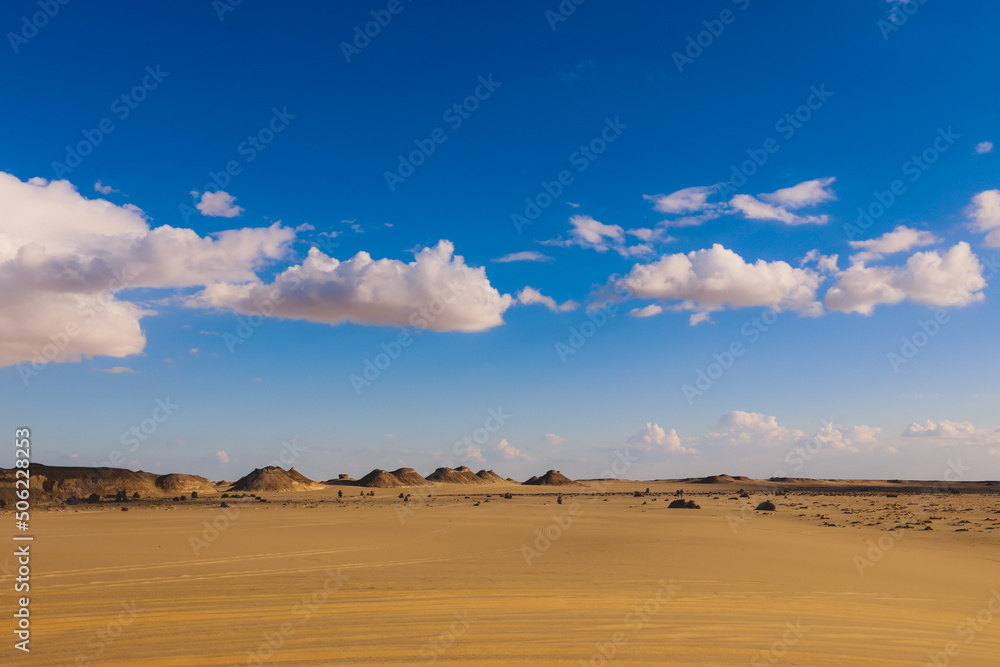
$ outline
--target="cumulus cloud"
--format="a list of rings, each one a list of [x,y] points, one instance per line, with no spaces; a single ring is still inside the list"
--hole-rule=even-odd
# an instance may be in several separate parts
[[[816,291],[822,280],[821,276],[811,269],[795,268],[782,261],[768,262],[762,260],[749,264],[735,252],[715,243],[712,248],[681,254],[665,255],[653,263],[633,266],[629,273],[613,282],[613,286],[634,298],[658,300],[662,303],[674,302],[671,309],[696,312],[692,324],[704,320],[707,313],[730,307],[768,306],[780,310],[789,309],[805,315],[819,315],[823,308],[816,300]]]
[[[761,194],[759,198],[775,206],[787,209],[797,209],[837,199],[829,188],[835,180],[834,176],[802,182],[794,186],[777,190],[771,193]]]
[[[219,463],[225,464],[230,462],[230,458],[228,454],[223,450],[219,450],[215,452],[216,461]]]
[[[86,199],[67,181],[50,182],[36,177],[24,183],[11,174],[0,173],[0,367],[29,361],[36,370],[49,362],[74,362],[90,356],[124,357],[142,352],[146,341],[139,320],[152,312],[117,297],[125,288],[171,288],[200,286],[216,281],[243,281],[255,279],[255,270],[266,262],[284,256],[295,232],[276,224],[268,228],[230,230],[205,238],[190,230],[163,226],[152,229],[142,211],[133,205],[118,206],[102,199]]]
[[[811,456],[820,449],[837,450],[854,453],[879,449],[893,453],[895,448],[884,446],[880,439],[882,428],[863,425],[838,425],[824,419],[820,428],[810,436],[799,429],[791,429],[781,425],[776,416],[742,411],[731,411],[719,418],[716,431],[692,440],[701,443],[723,444],[742,448],[761,447],[786,447],[790,450],[812,452]]]
[[[101,184],[101,181],[97,181],[94,187],[95,191],[106,195],[108,194],[120,192],[120,191],[108,185]]]
[[[345,323],[406,326],[437,331],[481,332],[503,323],[502,314],[515,302],[512,296],[500,293],[490,284],[484,269],[467,266],[462,257],[454,255],[454,245],[442,239],[436,246],[421,249],[410,263],[389,259],[375,260],[365,251],[343,262],[329,257],[313,246],[302,264],[293,266],[278,274],[270,285],[258,280],[243,284],[219,283],[208,286],[191,300],[191,305],[228,309],[245,314],[262,312],[263,307],[278,317],[306,320],[334,325]]]
[[[912,229],[900,224],[894,229],[874,239],[849,242],[850,247],[864,251],[851,257],[852,262],[865,261],[879,258],[884,255],[907,251],[913,248],[937,244],[942,242],[930,232]]]
[[[989,247],[1000,247],[1000,190],[994,189],[981,192],[974,196],[969,211],[969,215],[972,220],[971,227],[977,231],[987,233],[983,244]]]
[[[667,195],[660,194],[656,195],[644,195],[645,200],[652,201],[656,211],[669,214],[683,214],[700,212],[712,206],[707,201],[708,197],[715,192],[716,186],[700,186],[684,188]]]
[[[967,243],[961,242],[945,252],[920,252],[911,256],[903,266],[866,266],[863,262],[856,263],[837,275],[837,282],[828,290],[824,300],[826,307],[832,311],[853,312],[870,315],[878,304],[895,304],[907,300],[919,305],[938,306],[965,306],[985,299],[982,291],[986,286],[980,262]]]
[[[528,285],[518,293],[517,298],[521,304],[526,305],[540,304],[554,312],[566,312],[574,310],[580,306],[576,301],[568,300],[558,305],[553,298],[545,295]]]
[[[807,224],[825,224],[830,220],[828,215],[799,215],[792,212],[786,207],[763,202],[750,195],[738,194],[733,197],[729,203],[735,210],[740,212],[748,219],[771,220],[777,220],[792,226]]]
[[[562,443],[566,441],[566,438],[553,433],[547,433],[542,436],[545,441],[549,444],[553,446],[557,446]]]
[[[635,308],[630,310],[627,314],[632,317],[641,318],[650,317],[663,313],[663,308],[656,304],[651,304],[641,308]]]
[[[228,218],[237,217],[243,213],[244,209],[235,204],[235,197],[224,191],[220,190],[216,192],[204,192],[201,196],[200,200],[196,203],[195,208],[200,211],[202,215],[214,217],[224,217]],[[195,190],[190,193],[194,196],[199,195]]]
[[[994,147],[993,143],[989,141],[985,141],[978,143],[975,147],[975,152],[978,154],[984,154],[988,153],[992,151]]]
[[[927,419],[923,424],[913,422],[906,427],[901,435],[905,437],[930,438],[937,442],[941,446],[976,445],[993,445],[1000,444],[1000,429],[992,431],[977,428],[969,421],[958,422],[947,420],[936,422]]]
[[[511,461],[517,460],[532,461],[532,458],[517,448],[509,444],[507,440],[503,438],[496,446],[497,451],[501,454],[504,460]]]
[[[537,251],[521,251],[508,254],[493,260],[495,262],[499,263],[522,262],[552,262],[553,258]]]
[[[831,255],[824,255],[816,249],[812,249],[802,259],[799,265],[801,267],[811,263],[815,263],[818,270],[822,273],[827,273],[832,274],[839,271],[838,265],[839,255],[835,254]]]
[[[682,453],[687,454],[698,453],[696,449],[683,446],[680,438],[674,429],[667,432],[656,423],[647,422],[636,434],[627,439],[631,447],[643,453],[652,454]]]
[[[100,368],[94,369],[100,372],[111,374],[129,374],[137,372],[130,367],[124,366],[114,366],[107,368]]]
[[[608,225],[596,220],[590,216],[582,215],[576,215],[569,219],[571,227],[569,240],[555,240],[542,242],[547,245],[568,246],[576,246],[603,252],[611,249],[624,257],[636,257],[652,254],[652,248],[646,244],[637,244],[629,247],[625,242],[625,230],[619,225]]]

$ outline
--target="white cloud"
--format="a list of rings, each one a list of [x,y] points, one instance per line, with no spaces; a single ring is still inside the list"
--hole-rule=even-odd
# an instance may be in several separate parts
[[[988,153],[992,151],[994,147],[993,143],[989,141],[985,141],[978,143],[975,147],[975,152],[978,154],[984,154]]]
[[[583,215],[576,215],[569,219],[571,226],[569,240],[557,240],[543,241],[544,245],[566,246],[576,246],[603,252],[612,249],[623,257],[638,257],[653,254],[652,248],[646,244],[639,244],[628,247],[625,243],[625,231],[619,225],[607,225],[589,216]],[[642,234],[646,233],[639,230],[631,230]],[[657,232],[651,232],[651,236],[657,236]]]
[[[621,226],[615,225],[606,225],[589,216],[583,215],[571,216],[569,221],[572,226],[570,233],[574,244],[600,252],[604,252],[614,245],[620,245],[624,240],[624,232]]]
[[[836,199],[835,195],[830,191],[829,186],[835,181],[833,177],[805,181],[790,187],[777,190],[771,193],[761,194],[759,198],[773,205],[787,209],[796,209],[811,206]]]
[[[973,221],[971,225],[973,229],[987,234],[983,244],[988,247],[1000,247],[1000,190],[994,189],[981,192],[974,196],[968,212]]]
[[[812,249],[800,261],[799,267],[802,267],[810,263],[815,263],[818,270],[822,273],[828,273],[832,274],[839,271],[838,265],[839,255],[835,254],[831,255],[824,255],[816,249]]]
[[[661,314],[663,312],[663,308],[656,304],[651,304],[641,308],[631,309],[627,314],[632,317],[641,318],[649,317]]]
[[[676,240],[673,237],[669,236],[668,231],[665,227],[659,227],[657,228],[638,228],[628,229],[626,233],[635,237],[646,243],[655,242],[665,243]]]
[[[566,441],[566,438],[552,433],[548,433],[543,435],[543,439],[548,443],[553,446],[557,446]]]
[[[791,430],[778,424],[777,417],[742,411],[730,411],[719,418],[717,425],[722,431],[711,434],[713,438],[722,439],[733,445],[753,443],[769,445],[787,444],[803,437],[802,430]]]
[[[219,450],[215,452],[215,456],[216,460],[220,463],[225,464],[230,462],[230,458],[228,454],[223,450]]]
[[[114,366],[107,368],[102,368],[94,369],[100,372],[112,374],[129,374],[137,372],[130,367],[122,366]]]
[[[195,207],[205,216],[230,218],[239,216],[243,213],[244,209],[234,204],[235,197],[224,191],[220,190],[216,192],[204,192]],[[197,196],[198,192],[192,192],[192,196]]]
[[[894,229],[875,239],[849,242],[851,248],[864,250],[850,259],[854,262],[862,262],[879,258],[884,255],[907,251],[913,248],[931,245],[942,242],[930,232],[912,229],[900,224]]]
[[[455,256],[453,243],[442,239],[435,247],[421,249],[410,263],[389,259],[373,260],[366,251],[342,262],[327,256],[315,247],[311,248],[305,261],[278,274],[270,285],[259,281],[241,284],[212,284],[192,300],[189,305],[230,309],[242,313],[260,313],[260,304],[268,304],[277,317],[306,320],[334,325],[346,322],[419,328],[437,331],[481,331],[503,324],[502,314],[515,302],[513,296],[500,294],[490,283],[484,269],[467,266],[461,256]]]
[[[716,191],[716,186],[700,186],[684,188],[667,195],[660,194],[656,195],[644,195],[645,199],[654,202],[654,210],[662,213],[673,214],[696,213],[704,210],[713,205],[707,203],[707,198]]]
[[[268,228],[228,230],[210,237],[201,237],[191,230],[163,226],[151,229],[143,212],[133,205],[118,206],[104,199],[86,199],[67,181],[50,182],[37,178],[24,182],[12,175],[0,172],[0,367],[31,361],[36,369],[48,362],[74,362],[90,356],[124,357],[142,352],[145,342],[139,318],[153,313],[116,297],[124,288],[170,288],[200,286],[219,280],[243,281],[256,279],[254,271],[266,261],[284,256],[295,232],[276,224]]]
[[[682,445],[681,440],[674,429],[668,433],[656,423],[647,422],[637,433],[629,438],[628,442],[631,447],[648,454],[681,453],[698,453],[696,449],[686,447]]]
[[[507,440],[503,438],[496,446],[497,451],[502,455],[504,459],[508,461],[519,460],[529,461],[533,460],[532,458],[515,447],[509,444]]]
[[[738,254],[716,243],[712,248],[681,254],[666,255],[651,264],[635,265],[628,274],[614,282],[614,286],[636,298],[657,300],[661,302],[677,302],[672,309],[707,313],[720,310],[726,307],[739,308],[753,306],[766,306],[778,309],[790,309],[805,315],[819,315],[823,308],[816,300],[816,291],[823,278],[813,270],[793,267],[782,261],[768,262],[760,260],[753,264],[746,263]],[[705,319],[703,314],[697,321]]]
[[[97,181],[94,187],[95,191],[106,195],[108,194],[120,192],[120,191],[108,185],[101,184],[101,181]]]
[[[520,262],[524,261],[531,262],[552,262],[553,258],[537,251],[521,251],[508,254],[493,260],[494,262],[501,263]]]
[[[958,422],[947,420],[936,422],[928,420],[923,424],[915,422],[908,425],[901,434],[905,437],[916,437],[933,439],[941,446],[976,445],[991,445],[1000,444],[1000,429],[992,431],[977,428],[969,421]]]
[[[578,303],[572,300],[568,300],[561,304],[557,304],[553,298],[545,295],[530,286],[527,286],[518,293],[517,298],[521,304],[526,305],[540,304],[554,312],[566,312],[574,310],[579,307]]]
[[[750,195],[738,194],[733,197],[729,203],[733,208],[740,212],[748,219],[771,220],[777,220],[791,226],[806,224],[825,224],[830,220],[828,215],[812,215],[804,216],[793,213],[784,207],[769,204],[761,201]]]
[[[858,262],[837,275],[837,283],[829,289],[824,299],[826,307],[832,311],[853,312],[870,315],[878,304],[896,304],[908,299],[915,304],[933,306],[964,306],[984,300],[982,290],[987,285],[981,274],[980,262],[967,243],[962,242],[943,253],[936,251],[916,253],[909,258],[904,266],[868,266]]]

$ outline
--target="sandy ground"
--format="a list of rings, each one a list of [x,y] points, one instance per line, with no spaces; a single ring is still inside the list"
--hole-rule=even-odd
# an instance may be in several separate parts
[[[673,492],[678,483],[620,482],[604,486],[618,496],[574,496],[569,488],[560,506],[553,490],[516,486],[410,489],[415,499],[404,504],[397,489],[381,489],[362,501],[350,486],[339,504],[336,488],[286,495],[264,494],[271,503],[235,501],[227,514],[217,499],[180,503],[86,506],[35,513],[31,587],[33,633],[30,656],[4,647],[3,665],[402,665],[406,664],[695,665],[1000,665],[1000,497],[996,495],[830,495],[801,491],[777,498],[774,514],[752,510],[765,497],[735,498],[740,484],[685,486],[701,510],[668,509],[669,496],[631,497],[633,491]],[[10,609],[12,577],[5,573],[3,585]]]

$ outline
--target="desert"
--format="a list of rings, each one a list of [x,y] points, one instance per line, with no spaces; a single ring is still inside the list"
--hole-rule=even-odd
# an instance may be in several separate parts
[[[276,468],[269,477],[299,481],[303,488],[271,490],[226,483],[180,501],[168,491],[116,502],[113,489],[129,476],[103,474],[105,496],[98,503],[68,504],[63,494],[84,485],[62,483],[36,508],[31,582],[37,647],[25,665],[187,665],[482,664],[872,665],[993,664],[1000,649],[1000,582],[996,577],[1000,496],[995,482],[933,483],[904,481],[762,480],[725,476],[649,481],[594,479],[546,487],[534,484],[445,482],[414,485],[316,484],[299,473]],[[699,510],[669,508],[678,497],[698,503]],[[6,556],[3,579],[12,578],[16,564]],[[3,471],[3,491],[9,493],[10,471]],[[46,480],[67,477],[47,469]]]

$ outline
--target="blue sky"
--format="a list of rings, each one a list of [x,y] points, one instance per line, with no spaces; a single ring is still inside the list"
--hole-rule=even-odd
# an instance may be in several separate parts
[[[940,478],[957,467],[965,478],[996,478],[1000,470],[995,289],[1000,231],[996,62],[988,55],[1000,9],[984,3],[762,3],[755,0],[692,6],[638,2],[627,8],[590,0],[563,17],[556,2],[426,4],[400,3],[177,3],[165,7],[9,2],[0,16],[7,43],[0,60],[9,101],[0,112],[9,132],[0,153],[0,353],[5,423],[34,429],[36,461],[62,465],[103,463],[229,478],[278,460],[317,478],[408,465],[425,474],[442,464],[492,468],[519,478],[556,468],[577,477],[597,476],[626,452],[629,478],[714,474]],[[875,214],[865,228],[857,225],[859,208]]]

